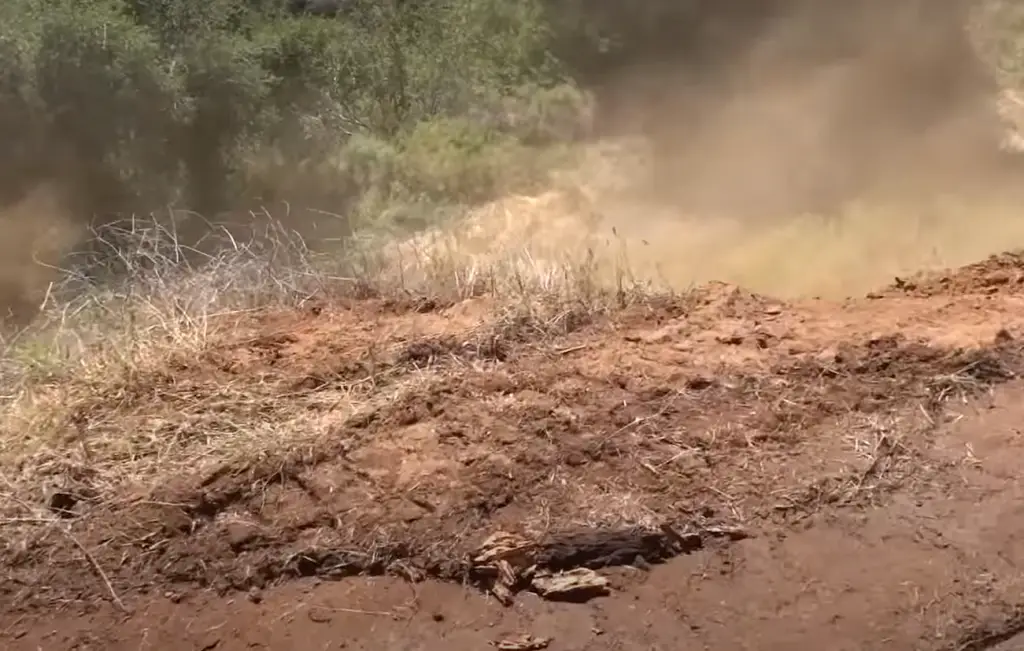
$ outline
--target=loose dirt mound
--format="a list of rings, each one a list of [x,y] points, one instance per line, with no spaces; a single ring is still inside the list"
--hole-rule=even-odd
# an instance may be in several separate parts
[[[992,256],[981,262],[969,265],[954,272],[930,273],[922,274],[906,279],[899,279],[887,290],[888,294],[896,296],[900,295],[922,297],[942,296],[953,297],[963,295],[1024,294],[1024,258],[1021,253],[1014,252]]]
[[[246,317],[199,356],[181,356],[84,392],[63,445],[8,452],[4,561],[9,576],[0,589],[12,636],[37,645],[41,639],[29,623],[54,607],[149,609],[185,600],[209,609],[227,608],[206,595],[246,591],[256,603],[269,588],[302,577],[394,576],[409,581],[458,581],[510,603],[535,592],[547,599],[578,599],[634,589],[609,567],[644,567],[693,553],[713,564],[725,563],[736,546],[801,535],[804,564],[832,554],[832,525],[855,514],[872,514],[879,531],[905,500],[962,499],[964,457],[939,452],[954,405],[978,398],[1024,371],[1024,295],[1013,290],[1024,271],[1024,258],[1009,254],[944,275],[906,282],[865,300],[783,302],[717,283],[679,296],[626,300],[617,308],[599,311],[565,303],[515,310],[484,298],[448,306],[431,302],[366,300]],[[737,580],[759,594],[769,589],[739,566],[722,567],[694,583],[705,594],[718,594]],[[964,583],[942,616],[981,617],[970,606],[980,587]],[[105,648],[135,644],[138,622],[95,642]],[[887,581],[886,567],[867,568],[845,580],[856,594],[867,580]],[[68,649],[100,631],[87,627],[64,633]],[[916,617],[912,608],[894,605],[886,621]],[[951,618],[939,634],[963,634],[965,624]],[[989,591],[985,615],[1002,613]],[[773,585],[793,579],[784,573],[762,577]],[[361,644],[388,646],[370,632]],[[705,626],[697,609],[688,626]]]

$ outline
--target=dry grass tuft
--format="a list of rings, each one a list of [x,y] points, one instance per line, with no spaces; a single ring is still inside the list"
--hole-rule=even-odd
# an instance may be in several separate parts
[[[889,264],[863,265],[873,251],[885,260],[920,260],[923,241],[942,235],[976,252],[992,243],[982,229],[962,223],[956,215],[910,219],[876,206],[856,207],[836,221],[813,216],[757,225],[668,215],[638,200],[612,160],[623,152],[595,150],[583,177],[566,176],[547,194],[510,197],[475,208],[457,222],[403,239],[365,235],[332,252],[317,251],[266,213],[252,216],[256,227],[243,239],[236,228],[208,223],[206,241],[186,247],[168,220],[135,220],[95,229],[88,251],[49,285],[37,323],[5,337],[0,358],[0,514],[10,518],[47,519],[54,514],[52,495],[70,493],[79,501],[135,500],[168,482],[289,459],[310,459],[347,444],[338,433],[395,405],[419,401],[470,373],[485,375],[515,351],[539,351],[549,362],[608,342],[566,341],[566,336],[625,307],[651,303],[676,289],[716,277],[796,294],[848,287],[869,278],[888,281]],[[704,443],[661,427],[662,410],[678,407],[669,398],[650,415],[610,434],[629,456],[621,476],[569,483],[559,517],[587,526],[657,525],[650,495],[671,486],[701,485],[692,493],[726,505],[731,519],[746,520],[743,496],[757,493],[789,459],[773,438],[815,413],[833,413],[834,405],[815,402],[820,378],[792,386],[786,401],[764,405],[762,396],[780,396],[780,387],[738,388],[693,417],[713,440]],[[809,505],[850,501],[886,491],[889,462],[872,478],[848,468],[834,482],[782,500]],[[681,351],[664,342],[663,358],[649,362],[657,374],[678,368],[687,354],[698,366],[733,355],[751,362],[742,371],[752,377],[772,374],[756,365],[761,352],[716,339],[707,351]],[[590,360],[611,381],[625,355],[612,343]],[[644,376],[640,359],[623,374],[652,385],[678,381]],[[729,469],[746,463],[724,479],[692,479],[714,465]],[[553,492],[573,471],[554,465],[547,480]],[[876,456],[902,460],[904,448],[897,445]],[[522,418],[545,417],[540,399]],[[964,378],[950,378],[950,395]],[[821,450],[800,450],[813,461]],[[802,478],[787,477],[778,481],[792,486]],[[708,320],[722,316],[709,307]],[[595,413],[608,407],[596,400]]]
[[[37,323],[6,336],[0,367],[0,474],[5,487],[0,490],[5,514],[25,516],[26,504],[54,485],[73,485],[84,497],[119,496],[129,487],[143,490],[184,474],[314,447],[348,418],[430,381],[431,367],[499,355],[508,341],[543,340],[576,329],[610,307],[643,298],[643,288],[621,281],[614,293],[599,285],[587,262],[538,260],[526,247],[483,259],[467,256],[460,242],[446,248],[423,239],[383,247],[374,242],[357,243],[339,256],[313,252],[299,237],[263,215],[265,228],[244,241],[216,225],[202,248],[182,246],[174,231],[147,219],[110,225],[93,233],[92,257],[62,272],[61,281],[51,283]],[[331,372],[314,380],[270,369],[235,376],[201,364],[253,336],[276,315],[300,326],[302,309],[369,297],[437,308],[479,298],[481,313],[449,332],[411,332],[397,338],[383,326],[372,339],[357,342],[352,354],[373,371],[350,377]],[[404,361],[412,369],[394,370]]]

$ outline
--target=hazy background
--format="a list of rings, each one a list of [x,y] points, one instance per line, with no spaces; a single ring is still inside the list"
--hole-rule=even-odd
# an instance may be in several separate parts
[[[1024,35],[1024,10],[1014,2],[739,0],[621,2],[617,0],[404,0],[346,0],[335,15],[307,15],[282,0],[89,0],[10,0],[0,7],[0,134],[6,145],[0,168],[0,303],[21,323],[67,278],[94,284],[117,280],[124,252],[157,232],[204,252],[231,242],[222,226],[243,241],[278,221],[315,248],[346,256],[348,238],[364,233],[428,248],[443,240],[447,251],[482,260],[523,246],[552,261],[590,248],[608,273],[625,268],[676,287],[714,278],[786,295],[858,293],[918,267],[957,264],[1024,243],[1019,209],[1021,163],[998,147],[1013,119]],[[1001,96],[1009,121],[996,111]]]

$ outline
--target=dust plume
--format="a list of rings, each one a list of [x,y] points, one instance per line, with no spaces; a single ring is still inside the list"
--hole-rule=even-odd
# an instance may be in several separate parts
[[[981,58],[967,30],[969,4],[961,2],[863,2],[794,4],[709,76],[677,75],[658,67],[631,71],[623,92],[631,92],[638,78],[657,95],[635,93],[619,105],[632,103],[651,148],[651,174],[636,185],[647,199],[640,206],[623,197],[600,206],[607,226],[628,242],[632,263],[661,273],[671,285],[706,279],[729,280],[783,295],[861,293],[898,275],[926,267],[961,264],[1024,243],[1024,231],[1015,213],[1024,195],[1020,189],[1024,168],[1016,156],[999,149],[1006,129],[996,109],[998,90],[992,69]]]
[[[19,200],[0,209],[0,321],[9,326],[25,326],[34,318],[41,304],[45,301],[52,282],[58,281],[63,273],[58,269],[64,257],[83,237],[85,225],[64,207],[61,193],[51,184],[40,184]]]
[[[645,39],[687,51],[669,56],[655,47],[619,66],[610,66],[585,81],[598,100],[597,133],[580,167],[556,179],[550,192],[533,197],[513,197],[480,207],[444,233],[446,252],[482,259],[525,247],[537,264],[592,255],[599,272],[612,281],[626,273],[676,288],[707,280],[729,281],[781,296],[857,294],[921,268],[963,264],[997,251],[1024,246],[1024,222],[1016,217],[1024,164],[999,149],[1005,128],[995,109],[999,87],[968,36],[968,3],[957,0],[859,0],[843,3],[797,0],[696,1],[684,33],[700,43],[680,46],[675,24],[665,21],[668,39]],[[0,230],[10,251],[0,269],[0,303],[24,314],[44,299],[54,262],[82,235],[84,221],[71,219],[56,192],[40,189],[0,214]],[[119,203],[96,172],[71,155],[72,163],[36,162],[43,178],[57,178],[92,199],[84,209],[76,195],[74,215],[90,214]],[[225,174],[207,167],[219,159],[201,147],[211,141],[172,130],[182,151],[169,158],[195,162],[195,178],[220,184]],[[213,206],[223,187],[199,187],[193,203]],[[416,245],[436,247],[436,231],[414,239]],[[209,223],[194,219],[197,240]],[[153,130],[161,134],[170,127],[160,122]],[[49,153],[49,146],[24,147]],[[159,164],[166,153],[152,153]]]
[[[623,148],[593,147],[587,163],[560,183],[563,195],[582,195],[586,201],[566,203],[547,196],[527,202],[517,197],[479,211],[452,235],[473,257],[522,246],[534,261],[594,252],[610,275],[629,273],[677,288],[708,280],[726,281],[782,296],[842,296],[867,292],[901,275],[928,268],[959,265],[1024,244],[1024,223],[1016,214],[1024,198],[1022,157],[1001,148],[1008,127],[997,110],[1000,89],[967,30],[970,5],[960,2],[895,2],[807,3],[798,1],[775,3],[774,15],[761,17],[758,30],[745,23],[740,37],[727,38],[728,51],[712,52],[715,39],[707,39],[696,67],[669,58],[635,62],[607,74],[597,86],[600,130],[607,140],[633,143]]]

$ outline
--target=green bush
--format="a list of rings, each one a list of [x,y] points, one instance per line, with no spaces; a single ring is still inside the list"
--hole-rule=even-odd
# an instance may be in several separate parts
[[[535,163],[557,139],[574,135],[562,124],[572,109],[553,120],[523,89],[539,97],[564,81],[548,50],[550,34],[540,0],[510,3],[493,0],[426,0],[398,3],[358,0],[344,16],[334,19],[289,15],[277,0],[51,0],[9,0],[0,10],[0,52],[6,65],[0,76],[0,135],[17,154],[4,161],[5,200],[12,200],[46,178],[59,180],[84,214],[144,211],[172,204],[209,214],[266,198],[328,202],[340,211],[387,201],[453,203],[481,200],[506,189],[515,179],[536,180]],[[367,142],[376,153],[367,157]]]
[[[114,2],[95,3],[85,10],[70,2],[57,2],[48,9],[41,23],[35,62],[35,89],[45,122],[44,131],[48,150],[59,152],[57,174],[77,185],[75,195],[90,199],[85,207],[96,211],[128,205],[131,193],[153,202],[171,200],[177,172],[173,157],[167,156],[180,95],[180,85],[170,72],[158,43],[145,28],[132,22]]]

